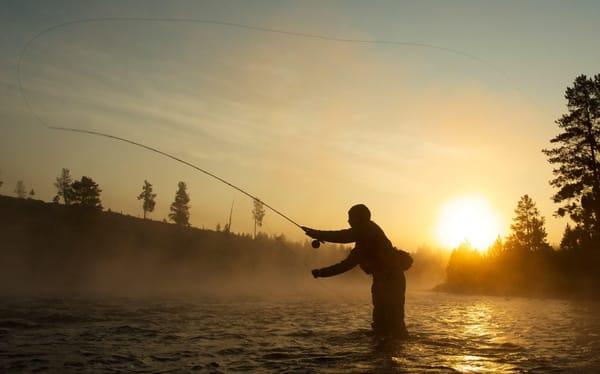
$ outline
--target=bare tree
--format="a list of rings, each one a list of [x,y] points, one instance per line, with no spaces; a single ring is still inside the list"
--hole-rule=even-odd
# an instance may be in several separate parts
[[[253,204],[254,202],[254,206],[252,212],[253,217],[254,221],[254,236],[256,239],[257,231],[257,226],[262,228],[263,220],[265,215],[264,204],[263,202],[257,199],[254,199]]]
[[[60,176],[56,178],[54,185],[57,189],[57,195],[59,198],[62,197],[65,205],[70,205],[73,199],[72,177],[71,177],[69,168],[63,168]]]

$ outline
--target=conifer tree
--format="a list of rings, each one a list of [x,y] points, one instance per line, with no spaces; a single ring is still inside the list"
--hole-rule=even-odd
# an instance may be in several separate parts
[[[511,228],[512,232],[506,243],[507,247],[513,249],[520,249],[530,251],[536,251],[550,248],[547,242],[547,234],[544,225],[545,219],[540,214],[533,200],[528,195],[524,195],[520,199],[515,210],[515,215]]]
[[[185,182],[181,181],[178,184],[178,189],[176,193],[174,202],[171,204],[169,218],[175,223],[182,226],[190,226],[189,221],[190,214],[189,211],[190,207],[189,206],[190,198],[187,192],[187,187]]]
[[[577,231],[577,228],[573,228],[568,224],[567,224],[564,231],[560,244],[560,249],[569,251],[570,250],[576,250],[581,247],[579,242],[580,240],[580,235]]]
[[[71,186],[69,201],[69,203],[83,207],[102,210],[100,195],[102,191],[99,187],[98,184],[88,177],[82,176],[81,180],[73,182]]]
[[[565,94],[568,112],[555,122],[562,131],[550,141],[555,144],[554,148],[542,150],[547,155],[549,163],[557,165],[554,170],[555,178],[549,183],[559,190],[553,197],[554,202],[562,204],[555,213],[560,216],[568,214],[573,221],[584,230],[578,230],[586,234],[587,239],[600,239],[600,73],[592,78],[582,75],[576,78],[572,87],[568,87]]]
[[[148,212],[149,213],[153,212],[156,204],[155,199],[157,194],[153,193],[152,183],[151,185],[146,179],[142,188],[142,192],[140,194],[137,198],[139,200],[143,200],[143,216],[145,220]]]

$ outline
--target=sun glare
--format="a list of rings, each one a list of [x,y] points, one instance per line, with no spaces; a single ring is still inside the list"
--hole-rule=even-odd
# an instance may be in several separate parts
[[[488,248],[501,233],[499,220],[486,199],[482,197],[462,197],[454,200],[448,203],[442,208],[438,224],[437,233],[438,239],[441,244],[449,248],[454,248],[467,241],[475,248],[479,250],[484,250]]]

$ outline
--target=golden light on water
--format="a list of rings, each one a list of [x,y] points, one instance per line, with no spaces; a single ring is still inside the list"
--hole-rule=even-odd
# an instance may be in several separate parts
[[[501,232],[501,228],[500,221],[488,202],[484,197],[478,196],[470,196],[454,199],[442,207],[438,221],[437,232],[438,239],[441,244],[449,248],[454,248],[467,241],[475,248],[479,250],[484,250],[491,245]]]

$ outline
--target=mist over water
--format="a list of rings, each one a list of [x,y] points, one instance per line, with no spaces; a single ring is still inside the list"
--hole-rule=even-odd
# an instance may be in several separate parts
[[[334,295],[342,293],[348,295],[369,294],[370,278],[358,269],[333,279],[315,281],[310,274],[311,269],[336,263],[347,256],[349,247],[326,245],[316,251],[309,244],[287,241],[284,236],[270,237],[259,235],[256,239],[248,235],[188,228],[106,212],[91,212],[30,200],[23,200],[0,197],[0,206],[5,213],[0,218],[0,230],[4,244],[0,250],[0,295],[67,297],[162,297],[166,296],[205,297],[263,296]],[[423,249],[414,254],[416,263],[407,274],[411,289],[430,288],[443,281],[446,259],[440,252]]]
[[[148,298],[144,299],[110,298],[93,299],[3,298],[0,304],[0,371],[41,370],[77,372],[83,371],[149,372],[168,371],[232,372],[241,370],[264,372],[522,372],[597,372],[600,368],[600,325],[595,317],[600,310],[598,303],[453,295],[425,292],[409,292],[407,296],[407,323],[411,336],[407,341],[378,341],[370,333],[370,302],[367,289],[355,296],[319,297],[298,296],[251,298]]]

